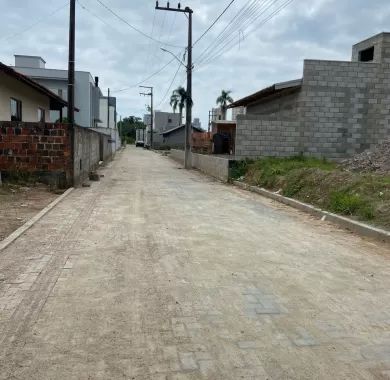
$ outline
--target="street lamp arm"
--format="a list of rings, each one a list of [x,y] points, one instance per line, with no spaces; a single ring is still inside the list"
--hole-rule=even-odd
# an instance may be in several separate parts
[[[180,58],[175,55],[175,54],[170,51],[166,49],[161,47],[160,49],[165,52],[170,54],[171,55],[182,65],[186,68],[187,68],[187,66],[184,62],[180,60]]]

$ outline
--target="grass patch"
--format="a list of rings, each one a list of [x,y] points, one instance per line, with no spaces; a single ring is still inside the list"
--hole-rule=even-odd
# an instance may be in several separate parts
[[[368,200],[362,199],[362,197],[358,195],[338,191],[330,194],[330,210],[336,213],[339,213],[345,215],[359,215],[365,219],[369,219],[370,220],[374,218],[374,212],[373,207],[369,204]]]
[[[235,163],[231,173],[233,179],[242,179],[248,184],[266,188],[273,191],[280,191],[285,196],[293,198],[339,214],[346,215],[364,221],[371,221],[373,224],[390,229],[390,177],[376,174],[351,173],[344,170],[335,163],[320,159],[298,156],[289,158],[265,158],[252,161],[243,161]]]

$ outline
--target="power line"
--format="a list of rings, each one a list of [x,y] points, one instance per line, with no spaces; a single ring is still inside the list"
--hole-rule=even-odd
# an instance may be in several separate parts
[[[235,1],[236,0],[231,0],[231,1],[223,11],[215,20],[207,29],[193,44],[192,46],[194,47],[214,26],[219,20],[227,11],[230,7]]]
[[[203,55],[203,57],[198,60],[198,66],[209,60],[210,58],[214,56],[226,47],[230,42],[236,38],[236,33],[232,30],[234,24],[234,28],[238,27],[239,33],[243,33],[258,17],[266,12],[276,3],[281,0],[265,0],[260,4],[258,4],[258,0],[255,0],[243,14],[239,23],[233,23],[231,29],[223,36],[220,39],[212,51]],[[226,44],[225,41],[229,41]]]
[[[259,1],[260,0],[248,0],[247,2],[231,20],[219,34],[215,40],[207,47],[204,49],[198,57],[198,60],[201,60],[212,47],[217,44],[225,38],[224,36],[229,34],[229,28],[232,29],[234,25],[235,25],[240,22],[248,11],[253,7],[255,3]]]
[[[116,93],[126,91],[139,86],[160,73],[174,61],[176,60],[176,58],[172,58],[172,59],[158,70],[146,78],[139,82],[135,84],[128,87],[117,90],[112,91]]]
[[[237,30],[240,32],[245,23],[249,22],[252,16],[260,9],[270,0],[262,0],[262,3],[259,4],[260,0],[249,0],[241,10],[241,13],[231,20],[230,24],[226,26],[224,30],[220,34],[214,42],[207,48],[203,51],[197,62],[199,64],[206,60],[209,56],[214,54],[216,49],[217,49],[228,39],[235,34]]]
[[[0,37],[0,41],[4,40],[8,40],[25,33],[33,28],[43,22],[47,22],[47,19],[60,11],[65,8],[68,7],[69,3],[69,1],[68,0],[65,4],[56,9],[51,13],[43,17],[32,24],[26,28],[21,31],[15,33],[1,38]]]
[[[132,29],[140,34],[146,38],[155,42],[159,44],[162,44],[166,46],[177,47],[182,48],[182,46],[174,45],[175,44],[166,43],[162,42],[155,38],[145,33],[136,27],[131,24],[126,20],[115,12],[104,3],[100,0],[96,0],[97,2],[113,15],[124,23]]]
[[[77,1],[77,2],[84,11],[85,11],[100,21],[104,24],[112,29],[116,30],[113,26],[108,23],[102,18],[93,12],[89,9],[83,4],[78,0]]]
[[[208,59],[201,65],[206,65],[210,63],[224,54],[226,50],[229,50],[238,44],[234,37],[233,39],[229,41],[221,49],[220,48],[218,53]],[[262,26],[266,23],[273,18],[290,4],[295,0],[288,0],[283,3],[283,4],[264,19],[262,21],[258,26],[258,27]],[[251,22],[248,26],[248,27],[254,23],[259,17],[259,14],[258,17]],[[229,46],[229,49],[225,49],[226,46],[231,43],[232,41],[233,45]],[[251,34],[255,29],[252,29],[247,35]]]
[[[170,91],[177,76],[179,72],[182,65],[179,62],[179,65],[170,84],[163,97],[159,103],[158,103],[157,107],[159,107],[165,100]]]

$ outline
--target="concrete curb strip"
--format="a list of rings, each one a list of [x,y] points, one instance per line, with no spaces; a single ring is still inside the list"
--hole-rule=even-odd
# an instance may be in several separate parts
[[[289,198],[283,196],[264,189],[253,186],[237,181],[233,181],[233,184],[238,187],[245,190],[251,191],[289,206],[312,215],[331,222],[343,228],[364,236],[377,239],[385,242],[390,243],[390,232],[385,230],[374,227],[348,218],[331,213],[302,202]]]
[[[29,220],[6,238],[0,242],[0,252],[10,245],[13,242],[29,229],[52,209],[72,192],[75,188],[70,188],[42,210],[36,215]]]

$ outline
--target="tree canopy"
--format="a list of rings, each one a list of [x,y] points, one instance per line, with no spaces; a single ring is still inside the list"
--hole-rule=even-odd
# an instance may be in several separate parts
[[[136,130],[139,129],[145,129],[146,127],[141,118],[134,116],[125,117],[122,121],[118,122],[118,129],[121,135],[122,139],[123,140],[124,140],[128,143],[134,143],[134,142],[136,138]]]

